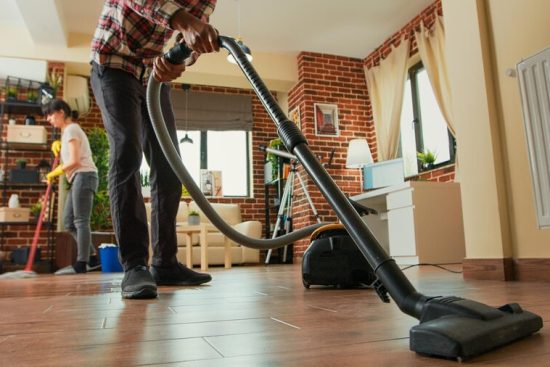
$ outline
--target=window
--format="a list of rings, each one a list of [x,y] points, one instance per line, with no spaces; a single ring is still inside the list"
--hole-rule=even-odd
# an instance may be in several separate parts
[[[436,157],[433,167],[438,167],[454,162],[455,142],[447,127],[436,100],[426,71],[421,62],[409,69],[408,77],[405,88],[401,118],[401,144],[400,148],[405,168],[405,176],[412,176],[432,167],[423,167],[417,159],[417,153],[430,151],[434,153]]]
[[[249,157],[250,137],[250,133],[246,131],[189,131],[188,135],[193,140],[193,144],[185,143],[180,143],[179,147],[183,163],[193,178],[196,184],[200,186],[200,170],[205,169],[222,171],[222,187],[224,196],[250,196],[250,161]],[[149,172],[149,168],[144,157],[140,171],[143,173]],[[185,136],[185,131],[178,130],[178,142]]]

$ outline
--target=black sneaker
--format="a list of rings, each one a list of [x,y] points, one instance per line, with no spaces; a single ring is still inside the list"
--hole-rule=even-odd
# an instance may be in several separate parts
[[[157,285],[174,285],[191,286],[198,285],[209,282],[212,278],[209,274],[196,272],[179,263],[168,267],[163,267],[151,266],[150,271]]]
[[[123,278],[121,286],[122,290],[122,297],[129,299],[138,299],[157,298],[157,289],[155,281],[145,266],[137,266],[126,271]]]
[[[89,259],[89,260],[88,264],[86,268],[87,272],[96,271],[101,270],[101,264],[99,259],[97,255],[91,255]]]

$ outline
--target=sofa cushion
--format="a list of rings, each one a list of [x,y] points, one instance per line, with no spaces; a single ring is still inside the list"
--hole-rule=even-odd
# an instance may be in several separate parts
[[[214,209],[221,217],[224,221],[231,225],[234,225],[238,223],[242,222],[241,212],[239,204],[229,203],[213,203],[211,204]],[[189,210],[194,210],[200,212],[201,223],[211,223],[209,219],[207,218],[194,201],[189,203]]]
[[[176,222],[186,222],[187,220],[189,208],[188,210],[188,204],[184,201],[180,201],[178,210],[176,218]],[[151,214],[152,206],[151,202],[147,202],[146,201],[145,206],[147,217],[148,222],[150,223],[151,219]]]

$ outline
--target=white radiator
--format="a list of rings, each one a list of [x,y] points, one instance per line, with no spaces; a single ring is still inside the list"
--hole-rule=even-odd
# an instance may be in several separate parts
[[[517,66],[523,114],[534,194],[535,203],[539,228],[550,228],[550,47],[520,62]]]

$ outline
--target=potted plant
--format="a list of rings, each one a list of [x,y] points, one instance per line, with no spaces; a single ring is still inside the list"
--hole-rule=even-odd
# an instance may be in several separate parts
[[[437,155],[433,152],[428,149],[427,149],[423,152],[419,152],[417,153],[417,157],[420,162],[421,163],[424,170],[429,170],[433,168],[436,160],[437,159]]]
[[[62,74],[57,72],[57,69],[54,69],[49,73],[47,75],[46,81],[53,90],[53,98],[56,98],[57,92],[57,91],[62,84],[63,80],[63,78]]]
[[[26,165],[27,161],[24,159],[18,159],[16,162],[17,169],[24,170],[26,169]]]
[[[30,89],[27,94],[27,101],[31,103],[36,103],[38,99],[38,93],[36,90]]]
[[[7,100],[12,101],[17,100],[18,94],[18,90],[17,86],[8,86],[7,89]]]
[[[30,207],[30,213],[36,218],[38,218],[41,212],[42,208],[42,204],[40,200],[38,201]]]
[[[110,201],[108,191],[108,176],[109,146],[106,131],[101,128],[93,128],[87,132],[89,142],[94,162],[98,170],[98,188],[94,198],[91,217],[91,225],[92,231],[101,231],[111,229],[110,212]]]
[[[266,177],[266,182],[270,182],[278,178],[278,171],[279,159],[277,155],[268,152],[266,156],[266,165],[265,169]],[[270,141],[268,147],[272,149],[279,149],[283,146],[282,142],[280,138],[277,138]]]
[[[199,212],[198,212],[194,210],[190,210],[188,213],[188,221],[187,219],[188,225],[199,225],[200,223],[200,217]]]

